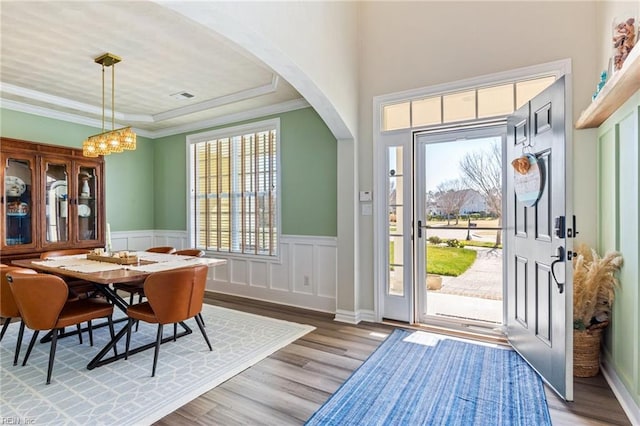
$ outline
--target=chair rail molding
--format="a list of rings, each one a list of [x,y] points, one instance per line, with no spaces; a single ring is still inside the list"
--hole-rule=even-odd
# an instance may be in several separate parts
[[[227,259],[227,264],[213,268],[209,275],[206,290],[324,312],[336,313],[337,267],[337,237],[282,235],[280,241],[280,257],[275,259],[207,253],[207,256]],[[179,250],[189,247],[189,237],[187,231],[161,230],[141,230],[112,232],[112,246],[114,250],[142,250],[154,246],[172,246]]]

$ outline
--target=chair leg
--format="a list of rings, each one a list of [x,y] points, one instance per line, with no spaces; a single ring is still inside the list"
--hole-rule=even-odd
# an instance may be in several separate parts
[[[200,319],[203,325],[203,327],[207,327],[206,326],[205,324],[201,313],[198,313],[197,315]]]
[[[131,334],[131,330],[133,323],[133,319],[129,317],[127,324],[127,334],[125,350],[125,355],[124,359],[127,360],[129,351]]]
[[[90,319],[87,323],[88,323],[88,331],[90,343],[90,346],[93,347],[93,340],[92,323]]]
[[[54,329],[53,331],[50,351],[48,367],[47,378],[46,385],[50,384],[53,366],[55,355],[57,344],[58,329]]]
[[[211,351],[212,351],[212,347],[209,340],[205,330],[204,328],[204,324],[201,318],[197,315],[195,317],[198,326],[210,350]]]
[[[177,323],[174,323],[173,326],[173,332],[174,330],[173,337],[173,341],[175,342],[177,338]]]
[[[156,376],[155,375],[156,368],[158,355],[162,339],[163,331],[163,326],[162,324],[158,324],[158,329],[157,334],[156,345],[154,353],[154,358],[152,372],[152,377]]]
[[[114,340],[115,336],[114,328],[113,323],[112,316],[108,316],[108,322],[111,340]],[[117,356],[118,354],[116,345],[113,346],[114,355]]]
[[[78,335],[79,339],[79,344],[83,344],[82,333],[82,331],[80,323],[78,323],[77,326]]]
[[[23,361],[22,366],[25,366],[32,350],[37,339],[39,332],[38,330],[35,330],[30,341],[27,352]]]
[[[21,348],[24,331],[25,326],[24,321],[21,321],[15,350],[13,366],[17,365],[19,356],[19,353]]]
[[[6,318],[3,324],[2,329],[0,333],[0,341],[1,341],[11,321],[11,318]]]

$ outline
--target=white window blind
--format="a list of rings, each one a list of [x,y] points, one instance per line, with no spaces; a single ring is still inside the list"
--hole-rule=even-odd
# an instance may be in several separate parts
[[[209,251],[270,256],[276,256],[278,244],[278,198],[277,189],[278,169],[277,137],[276,128],[264,130],[238,133],[225,137],[212,138],[191,144],[192,204],[190,209],[192,237],[197,248]]]

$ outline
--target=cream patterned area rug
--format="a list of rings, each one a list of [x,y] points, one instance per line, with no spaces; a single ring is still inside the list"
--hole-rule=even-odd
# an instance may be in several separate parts
[[[36,343],[26,366],[21,366],[32,332],[26,328],[19,364],[13,367],[14,350],[19,327],[18,323],[11,324],[0,344],[0,415],[3,421],[15,424],[60,425],[146,425],[154,422],[313,330],[312,326],[293,323],[205,304],[202,311],[208,336],[213,348],[210,352],[194,320],[186,321],[194,333],[161,345],[155,377],[151,377],[153,348],[91,370],[86,369],[87,364],[109,340],[108,327],[94,329],[94,346],[90,347],[86,331],[81,346],[76,335],[62,338],[58,342],[51,384],[45,385],[50,343]],[[140,322],[139,331],[132,333],[131,347],[141,344],[155,342],[157,326]],[[173,327],[164,326],[164,336],[172,335]],[[124,325],[125,321],[115,325],[116,334]],[[124,351],[124,338],[118,348],[119,353]]]

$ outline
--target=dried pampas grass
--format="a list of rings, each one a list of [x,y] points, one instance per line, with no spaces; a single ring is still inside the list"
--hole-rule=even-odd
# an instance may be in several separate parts
[[[587,328],[594,323],[606,322],[610,317],[611,307],[615,297],[615,289],[618,285],[618,280],[614,273],[619,271],[623,263],[622,255],[618,252],[607,253],[604,257],[600,257],[596,251],[581,243],[576,250],[577,255],[574,259],[573,268],[573,285],[574,319],[577,328]]]

